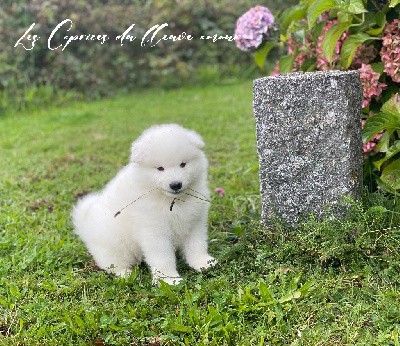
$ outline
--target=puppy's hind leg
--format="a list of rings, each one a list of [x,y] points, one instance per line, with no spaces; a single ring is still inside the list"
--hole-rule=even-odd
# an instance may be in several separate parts
[[[85,197],[77,203],[72,214],[73,220],[75,227],[75,231],[83,241],[98,266],[107,272],[120,276],[129,276],[132,266],[140,262],[142,255],[140,251],[130,239],[124,239],[119,229],[124,226],[118,225],[113,215],[105,205],[103,197],[98,192]]]
[[[130,254],[121,253],[120,249],[115,249],[99,245],[88,246],[89,251],[92,255],[98,267],[104,270],[109,273],[122,277],[129,277],[132,270],[132,267],[140,262],[140,259],[128,255]]]

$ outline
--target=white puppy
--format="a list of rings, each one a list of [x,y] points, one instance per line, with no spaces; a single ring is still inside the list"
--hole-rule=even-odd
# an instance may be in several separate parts
[[[159,278],[170,284],[178,284],[181,278],[176,269],[175,250],[180,249],[188,265],[198,271],[216,264],[216,260],[207,253],[207,227],[209,191],[207,185],[207,160],[201,148],[205,145],[202,138],[196,133],[175,124],[153,126],[148,129],[131,145],[131,161],[106,186],[102,191],[90,194],[79,200],[73,210],[72,216],[76,232],[84,242],[99,267],[111,273],[121,276],[129,275],[131,268],[143,260],[149,265],[153,276],[153,283],[158,283]]]

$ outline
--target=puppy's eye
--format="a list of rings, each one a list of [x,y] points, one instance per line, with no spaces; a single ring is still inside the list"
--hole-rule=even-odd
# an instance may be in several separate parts
[[[164,171],[164,167],[161,166],[156,168],[158,169],[156,170],[160,171]]]
[[[183,161],[180,165],[181,168],[184,168],[186,165],[185,161],[184,163]]]

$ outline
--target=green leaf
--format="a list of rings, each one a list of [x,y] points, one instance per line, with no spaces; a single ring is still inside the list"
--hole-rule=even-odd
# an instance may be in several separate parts
[[[372,69],[373,69],[373,71],[378,73],[381,74],[382,74],[384,70],[384,66],[383,62],[378,62],[370,64]]]
[[[375,135],[381,132],[386,130],[392,132],[400,127],[400,114],[393,114],[381,112],[367,119],[365,124],[362,130],[362,138],[364,143],[366,143],[372,139]]]
[[[185,333],[190,333],[192,332],[192,328],[191,327],[180,324],[173,324],[169,326],[170,330],[173,331]]]
[[[381,177],[375,176],[375,180],[378,186],[378,188],[385,192],[393,194],[397,194],[398,192],[395,190],[391,188],[383,182],[380,178]]]
[[[344,42],[341,49],[341,61],[342,65],[345,69],[349,67],[350,66],[355,54],[355,52],[358,47],[359,46],[366,41],[380,39],[378,38],[372,37],[364,33],[360,32],[360,33],[353,35],[349,36]]]
[[[367,119],[362,132],[363,136],[363,140],[366,142],[372,139],[373,136],[382,131],[386,131],[390,135],[395,131],[400,129],[400,110],[396,110],[400,105],[400,103],[396,105],[394,98],[392,98],[384,104],[381,109],[381,112]]]
[[[292,23],[297,21],[305,17],[306,15],[306,3],[302,3],[295,6],[290,7],[283,12],[280,17],[281,28],[281,32],[285,32],[289,28]]]
[[[311,279],[307,281],[300,287],[300,291],[303,296],[309,291],[314,284],[315,282],[315,280]]]
[[[266,43],[259,47],[254,53],[254,59],[257,65],[260,69],[264,69],[265,63],[265,61],[271,49],[277,46],[277,43],[267,42]]]
[[[161,279],[159,281],[160,287],[159,285],[160,290],[164,295],[165,296],[169,298],[171,302],[175,303],[179,302],[179,299],[175,292],[171,289],[171,286]]]
[[[257,298],[252,294],[251,293],[250,288],[246,286],[245,291],[244,297],[248,298],[247,299],[247,301],[257,301]]]
[[[283,303],[291,301],[297,299],[301,297],[301,293],[300,291],[297,291],[290,293],[278,300],[280,301],[277,302],[282,303]]]
[[[377,26],[377,28],[373,28],[366,31],[368,35],[376,36],[380,34],[381,34],[384,29],[386,22],[386,16],[384,13],[380,12],[378,12],[370,18],[366,20],[372,21],[376,24],[370,26]]]
[[[336,6],[334,0],[317,0],[312,2],[312,3],[307,10],[307,18],[309,29],[311,29],[314,25],[320,15],[324,12]]]
[[[338,11],[353,14],[360,14],[368,11],[365,8],[362,0],[335,0],[335,1]]]
[[[316,70],[317,65],[315,61],[310,60],[306,60],[302,65],[301,67],[301,71],[306,72],[311,72]]]
[[[348,10],[348,12],[355,14],[360,14],[367,11],[364,7],[362,0],[350,0],[350,3],[347,10]]]
[[[399,190],[400,188],[400,160],[394,160],[394,161],[384,168],[380,177],[381,181],[391,189],[395,190]]]
[[[339,11],[337,15],[338,22],[340,23],[351,22],[353,18],[353,15],[347,12]]]
[[[388,161],[391,158],[397,154],[400,153],[400,140],[398,140],[394,142],[394,143],[391,147],[384,151],[386,155],[385,156],[385,157],[380,160],[374,162],[374,166],[379,170],[384,162]]]
[[[389,6],[391,8],[393,8],[399,4],[400,4],[400,0],[391,0]]]
[[[395,123],[398,128],[400,128],[400,97],[398,96],[393,96],[393,97],[388,100],[388,101],[384,103],[381,109],[381,112],[391,115],[395,119]]]
[[[346,30],[351,26],[351,22],[347,22],[347,23],[336,24],[331,27],[326,34],[322,44],[322,47],[324,54],[328,60],[328,61],[332,61],[332,58],[335,50],[336,44],[339,39]]]
[[[12,284],[9,285],[9,290],[12,296],[13,297],[18,299],[21,298],[21,294],[17,286]]]
[[[76,314],[74,317],[75,324],[81,329],[85,329],[85,325],[84,321],[78,316]]]
[[[273,294],[271,292],[265,282],[260,282],[260,288],[259,286],[260,295],[263,301],[269,302],[273,302],[274,300]]]
[[[279,65],[280,73],[288,73],[292,71],[293,64],[295,59],[297,55],[297,52],[293,53],[295,54],[282,56],[281,57],[279,60]]]
[[[389,151],[390,145],[391,134],[389,131],[385,131],[379,140],[378,144],[377,145],[377,149],[381,150],[380,151],[380,152],[385,153]]]
[[[375,167],[381,169],[382,165],[400,152],[400,140],[395,140],[391,146],[391,135],[396,131],[400,130],[400,100],[398,96],[394,96],[382,105],[381,112],[367,119],[367,120],[362,131],[363,142],[367,142],[373,138],[378,132],[385,131],[384,135],[380,138],[377,148],[386,155],[379,160],[374,162]],[[387,185],[384,178],[381,177],[382,182]],[[384,170],[388,167],[387,165]]]
[[[382,215],[387,213],[391,213],[389,212],[391,211],[382,206],[374,206],[369,208],[368,208],[365,213],[367,216],[372,215],[373,217],[377,215]]]

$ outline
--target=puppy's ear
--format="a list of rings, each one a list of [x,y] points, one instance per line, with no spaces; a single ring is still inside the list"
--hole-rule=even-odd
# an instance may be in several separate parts
[[[202,138],[199,134],[195,132],[190,130],[186,130],[186,133],[189,140],[194,146],[200,149],[202,149],[203,148],[205,144]]]
[[[131,144],[131,154],[130,161],[134,163],[139,163],[143,160],[144,156],[142,141],[142,140],[143,139],[139,138]]]

